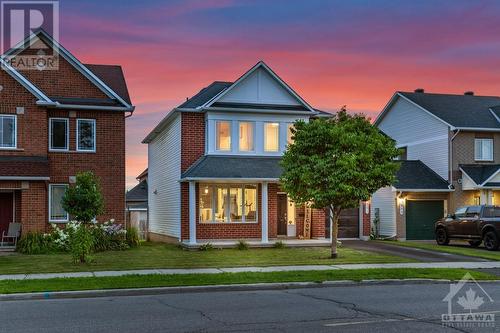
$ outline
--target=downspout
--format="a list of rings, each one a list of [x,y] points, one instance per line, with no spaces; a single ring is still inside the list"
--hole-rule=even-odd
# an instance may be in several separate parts
[[[449,181],[451,186],[453,186],[453,141],[458,134],[460,133],[460,129],[457,129],[456,131],[450,139],[449,144],[449,164],[450,162],[449,169]]]

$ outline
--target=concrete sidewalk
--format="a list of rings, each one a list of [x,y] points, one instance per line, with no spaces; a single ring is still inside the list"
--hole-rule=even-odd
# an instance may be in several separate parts
[[[250,267],[214,268],[176,269],[157,269],[135,270],[111,271],[79,272],[57,273],[0,275],[0,280],[27,280],[40,279],[63,278],[88,277],[109,277],[131,275],[145,275],[158,274],[162,275],[185,274],[215,274],[228,273],[251,272],[286,272],[290,271],[331,270],[343,270],[367,269],[380,268],[453,268],[476,269],[500,269],[500,262],[492,262],[445,262],[423,263],[400,263],[378,264],[351,264],[329,265],[312,265],[288,266]]]

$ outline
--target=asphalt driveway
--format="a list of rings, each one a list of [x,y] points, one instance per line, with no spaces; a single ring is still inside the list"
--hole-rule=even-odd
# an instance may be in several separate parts
[[[462,255],[453,254],[428,250],[392,245],[388,243],[371,241],[350,240],[341,241],[344,247],[355,249],[384,254],[393,255],[416,260],[423,262],[470,262],[489,261],[486,259]]]

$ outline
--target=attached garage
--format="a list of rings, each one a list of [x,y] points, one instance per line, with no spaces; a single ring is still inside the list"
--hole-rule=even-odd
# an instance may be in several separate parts
[[[437,220],[443,217],[444,213],[444,200],[407,200],[406,207],[406,239],[411,240],[429,240],[434,239],[434,225]]]

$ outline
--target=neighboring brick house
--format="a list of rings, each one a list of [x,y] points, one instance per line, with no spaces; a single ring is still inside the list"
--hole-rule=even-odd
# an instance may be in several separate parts
[[[195,244],[212,240],[258,239],[263,243],[280,237],[325,239],[328,235],[324,210],[310,209],[296,206],[280,188],[279,181],[281,170],[279,163],[282,155],[291,139],[290,128],[297,119],[308,121],[312,118],[330,115],[314,109],[298,95],[263,62],[259,62],[235,82],[214,82],[170,112],[143,141],[148,144],[149,232],[150,238]],[[356,214],[353,228],[349,225],[341,231],[340,236],[357,238],[359,222]]]
[[[434,239],[434,221],[464,205],[485,204],[500,204],[500,97],[490,96],[476,96],[471,92],[460,95],[425,93],[421,88],[414,92],[397,92],[392,98],[375,122],[380,129],[395,140],[398,147],[403,148],[404,154],[401,168],[398,174],[398,182],[391,187],[382,189],[374,194],[371,201],[372,221],[377,216],[380,221],[380,231],[383,236],[405,239]]]
[[[48,230],[49,223],[66,223],[69,219],[60,202],[66,188],[74,182],[77,173],[90,170],[100,178],[105,202],[105,213],[97,220],[107,220],[113,218],[119,223],[124,223],[125,201],[125,119],[133,110],[120,66],[96,65],[84,65],[59,44],[59,69],[17,71],[3,61],[0,76],[0,233],[7,229],[10,222],[21,222],[23,232]],[[25,45],[35,40],[44,43],[49,49],[54,42],[44,31],[40,30],[27,38]],[[16,57],[24,51],[11,56]]]

